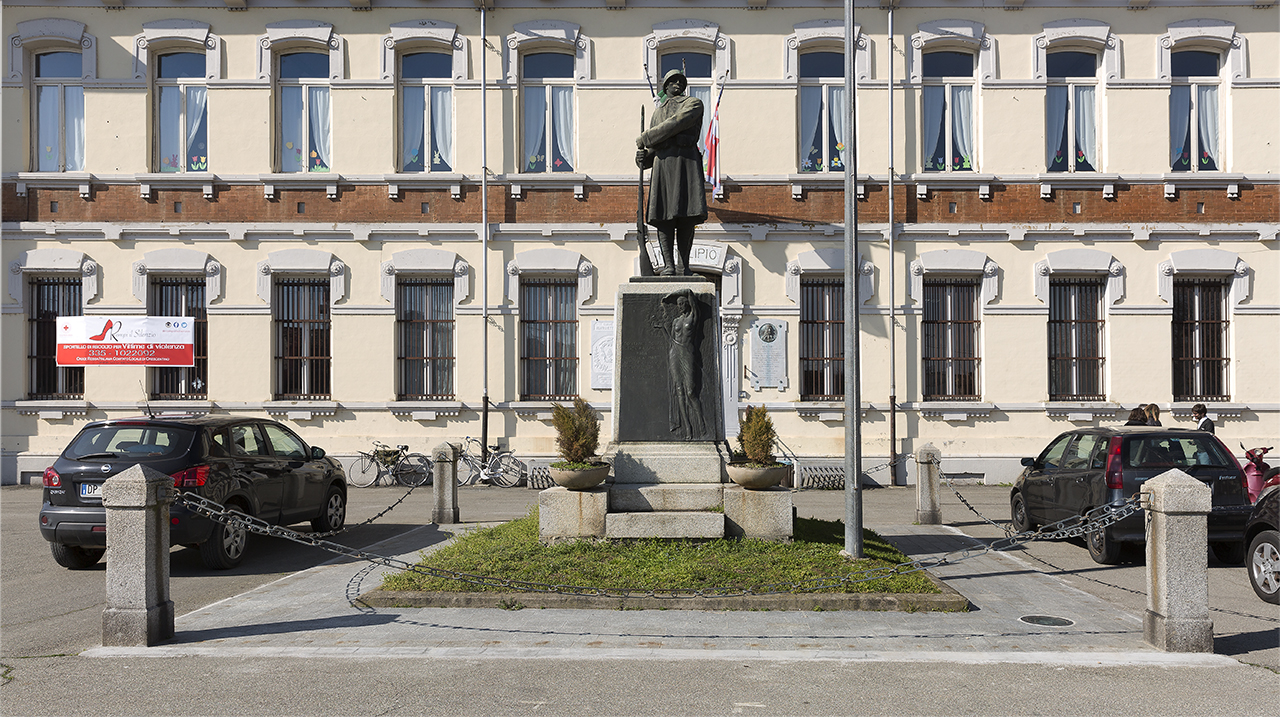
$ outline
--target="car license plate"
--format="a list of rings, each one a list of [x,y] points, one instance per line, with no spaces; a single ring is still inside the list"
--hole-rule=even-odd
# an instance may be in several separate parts
[[[80,496],[83,498],[94,498],[101,499],[102,484],[98,483],[80,483]]]

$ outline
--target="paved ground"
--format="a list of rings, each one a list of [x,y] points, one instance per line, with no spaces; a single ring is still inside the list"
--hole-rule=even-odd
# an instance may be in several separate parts
[[[1019,554],[987,554],[934,572],[970,599],[975,609],[965,614],[424,609],[355,609],[347,598],[377,585],[379,571],[344,559],[324,563],[312,555],[304,571],[256,574],[257,587],[221,583],[221,593],[179,601],[178,636],[160,647],[133,649],[93,647],[74,657],[28,658],[11,650],[10,631],[33,622],[14,620],[10,595],[23,580],[10,569],[10,489],[5,488],[4,657],[11,679],[0,691],[5,714],[527,714],[1246,714],[1275,714],[1280,617],[1269,604],[1241,598],[1236,569],[1210,563],[1217,655],[1173,655],[1153,650],[1142,643],[1143,567],[1092,568],[1082,547],[1066,542],[1034,545]],[[943,526],[914,526],[914,491],[900,488],[864,492],[865,522],[915,557],[937,554],[1001,535],[947,494]],[[394,535],[369,534],[352,541],[372,551],[411,557],[449,537],[436,526],[410,527],[414,513],[430,509],[426,498],[397,517]],[[523,513],[535,492],[481,488],[462,491],[463,520],[503,520]],[[795,493],[798,514],[831,519],[844,515],[842,492]],[[982,513],[1003,520],[1007,488],[970,486],[961,489]],[[389,489],[356,492],[352,518],[394,493]],[[1073,621],[1064,627],[1036,626],[1020,618],[1044,614]],[[93,605],[75,611],[87,623],[101,615]],[[33,621],[45,632],[57,632],[60,620]],[[269,546],[256,564],[280,559]],[[192,587],[208,579],[184,576]]]

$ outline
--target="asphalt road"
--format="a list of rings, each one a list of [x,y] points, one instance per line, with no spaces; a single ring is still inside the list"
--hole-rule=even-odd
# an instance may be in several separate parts
[[[88,571],[67,570],[55,563],[36,523],[43,491],[39,486],[5,486],[0,489],[0,658],[74,654],[101,644],[102,611],[105,606],[105,559]],[[320,549],[250,534],[246,561],[236,569],[226,571],[206,570],[196,549],[177,547],[171,553],[171,595],[177,616],[332,559],[333,555]],[[334,539],[344,545],[363,548],[429,522],[433,497],[430,485],[415,490],[404,502],[374,524],[354,528]],[[537,492],[523,488],[505,489],[477,486],[458,489],[461,519],[500,521],[522,516],[537,499]],[[378,487],[350,490],[349,525],[367,520],[406,494],[406,488]],[[305,523],[294,528],[309,530]]]

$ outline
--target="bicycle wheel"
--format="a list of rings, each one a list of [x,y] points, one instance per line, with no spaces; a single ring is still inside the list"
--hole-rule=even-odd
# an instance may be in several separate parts
[[[480,479],[480,470],[477,459],[464,452],[460,457],[457,474],[457,485],[464,486],[475,484]]]
[[[416,453],[412,453],[405,456],[394,468],[394,476],[396,481],[403,485],[410,486],[420,486],[431,482],[433,469],[431,461],[426,456]]]
[[[349,486],[361,488],[370,486],[377,481],[379,474],[379,467],[371,454],[360,452],[359,456],[353,464],[347,476]]]
[[[491,469],[489,476],[492,484],[503,488],[515,487],[520,484],[524,476],[524,464],[508,453],[500,456],[497,461],[490,464],[498,470]]]

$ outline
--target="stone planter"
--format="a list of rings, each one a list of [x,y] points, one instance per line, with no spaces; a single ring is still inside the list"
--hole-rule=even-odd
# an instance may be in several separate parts
[[[552,479],[557,485],[570,490],[584,490],[592,488],[600,484],[608,477],[611,467],[610,463],[600,462],[587,469],[577,470],[568,470],[551,467],[549,471]]]
[[[761,467],[749,465],[745,463],[730,463],[725,467],[729,478],[736,484],[750,490],[762,490],[779,485],[790,477],[793,465],[789,464],[784,464],[768,467]]]

